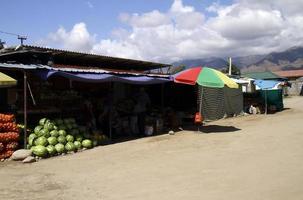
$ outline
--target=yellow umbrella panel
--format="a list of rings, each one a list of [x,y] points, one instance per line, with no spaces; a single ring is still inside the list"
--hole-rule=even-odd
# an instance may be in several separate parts
[[[5,74],[0,72],[0,87],[8,87],[13,86],[17,84],[17,80],[16,80]]]

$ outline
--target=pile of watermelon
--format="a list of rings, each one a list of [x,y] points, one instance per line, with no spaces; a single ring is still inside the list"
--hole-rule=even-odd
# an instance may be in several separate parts
[[[85,127],[78,126],[75,119],[72,118],[52,120],[45,118],[39,120],[39,124],[34,128],[33,132],[28,137],[28,144],[27,148],[32,150],[33,154],[36,156],[45,158],[53,156],[60,155],[70,152],[76,152],[84,148],[88,149],[94,147],[94,142],[90,139],[91,137],[88,133]]]
[[[18,147],[19,135],[19,127],[18,129],[16,122],[15,124],[15,119],[14,115],[10,114],[0,114],[0,159],[5,159],[10,157],[17,148]]]

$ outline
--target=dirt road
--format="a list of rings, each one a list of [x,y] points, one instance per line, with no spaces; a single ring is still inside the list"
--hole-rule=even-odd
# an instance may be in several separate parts
[[[0,199],[33,200],[44,199],[69,200],[82,199],[103,200],[124,199],[153,200],[157,199],[166,200],[188,199],[227,200],[283,200],[287,199],[296,200],[303,200],[303,98],[295,97],[284,100],[288,109],[274,115],[260,115],[235,118],[214,122],[204,131],[209,133],[200,134],[195,132],[183,131],[171,136],[165,135],[137,140],[118,144],[100,147],[73,155],[48,159],[32,164],[24,165],[20,163],[0,163]]]

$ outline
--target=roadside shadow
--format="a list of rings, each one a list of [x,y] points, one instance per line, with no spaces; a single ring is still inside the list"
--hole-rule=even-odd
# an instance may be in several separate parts
[[[212,125],[204,125],[206,126],[201,126],[199,127],[199,131],[203,133],[226,133],[239,131],[242,130],[233,126],[228,126]],[[196,126],[191,126],[193,127],[188,127],[185,129],[183,130],[187,130],[196,131],[198,130],[198,127]]]

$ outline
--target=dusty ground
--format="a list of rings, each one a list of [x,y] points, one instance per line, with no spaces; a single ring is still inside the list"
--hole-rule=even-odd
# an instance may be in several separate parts
[[[20,163],[0,163],[0,199],[24,199],[28,200],[53,199],[59,200],[92,199],[120,199],[159,199],[163,200],[170,199],[199,199],[215,200],[219,199],[246,200],[268,200],[303,199],[303,98],[296,97],[285,100],[285,104],[288,109],[275,115],[266,115],[250,116],[213,122],[205,131],[210,133],[199,134],[195,132],[184,131],[172,136],[165,135],[96,148],[92,150],[68,156],[48,159],[32,164],[24,165]]]

